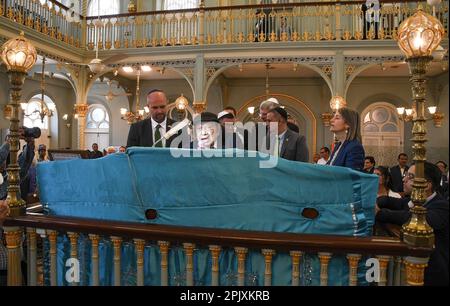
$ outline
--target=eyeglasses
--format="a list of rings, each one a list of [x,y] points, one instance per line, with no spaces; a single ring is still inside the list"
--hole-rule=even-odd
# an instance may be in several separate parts
[[[410,180],[414,180],[415,176],[415,175],[411,173],[407,173],[405,176],[406,179]]]

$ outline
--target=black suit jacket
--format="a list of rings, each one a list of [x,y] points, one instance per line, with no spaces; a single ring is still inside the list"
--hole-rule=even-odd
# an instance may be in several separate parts
[[[144,147],[149,147],[153,146],[154,141],[153,140],[153,134],[151,118],[149,118],[137,122],[132,124],[129,131],[127,142],[127,147],[137,146]],[[165,128],[167,132],[175,122],[173,119],[167,118],[166,122],[166,126]],[[166,147],[170,147],[171,142],[177,135],[172,136],[174,137],[169,138],[166,142]]]
[[[435,248],[430,257],[428,266],[425,270],[425,277],[424,279],[425,285],[440,286],[449,286],[449,202],[438,194],[424,206],[427,210],[426,221],[433,229],[435,237]],[[398,199],[387,197],[380,197],[377,201],[381,210],[377,213],[376,218],[378,222],[402,225],[406,223],[411,218],[411,213],[408,206],[409,198]]]
[[[399,192],[403,192],[403,178],[400,169],[399,165],[390,168],[390,170],[392,181],[392,191]],[[407,165],[405,168],[405,172],[408,171],[409,167]]]
[[[287,129],[280,152],[280,157],[286,159],[295,161],[308,162],[309,157],[308,154],[308,150],[305,137],[294,132],[289,129]]]

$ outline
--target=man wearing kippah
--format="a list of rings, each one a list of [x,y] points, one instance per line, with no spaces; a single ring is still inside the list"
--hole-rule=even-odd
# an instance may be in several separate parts
[[[244,135],[240,133],[236,129],[234,125],[236,121],[234,114],[228,110],[224,110],[217,115],[217,119],[218,119],[222,127],[222,143],[224,144],[224,148],[235,148],[244,149]]]
[[[274,135],[275,139],[275,144],[274,149],[275,151],[271,153],[282,158],[294,161],[308,162],[308,150],[305,137],[298,134],[289,129],[287,125],[288,115],[285,109],[281,107],[275,107],[267,113],[267,118],[268,122],[273,123],[277,123],[277,135]],[[273,141],[273,136],[268,138]],[[271,130],[270,133],[276,132]],[[271,124],[271,128],[275,125]]]
[[[203,112],[194,119],[194,127],[195,137],[191,147],[195,149],[222,149],[223,147],[220,136],[221,136],[221,126],[215,114],[208,112]]]
[[[164,137],[162,137],[171,127],[176,122],[166,116],[167,108],[167,99],[166,95],[162,90],[154,89],[147,94],[147,106],[150,111],[150,118],[145,119],[132,124],[129,131],[127,143],[127,147],[137,146],[146,147],[152,147],[153,145],[156,147],[170,147],[170,142],[178,135],[175,135],[166,141]]]

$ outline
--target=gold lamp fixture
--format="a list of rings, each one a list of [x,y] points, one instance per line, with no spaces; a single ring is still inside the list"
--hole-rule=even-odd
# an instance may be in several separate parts
[[[33,45],[24,37],[24,33],[22,31],[19,36],[8,40],[2,47],[1,56],[3,61],[6,65],[8,77],[11,85],[10,90],[10,107],[11,111],[10,118],[10,162],[7,168],[8,177],[7,198],[11,216],[16,216],[25,214],[25,202],[20,198],[19,177],[18,153],[19,147],[19,122],[18,113],[19,103],[21,95],[21,91],[27,72],[32,68],[36,61],[37,57],[37,52]],[[8,284],[15,282],[10,279],[9,267],[8,268]]]
[[[347,102],[346,101],[342,96],[336,95],[330,99],[330,107],[333,111],[333,112],[338,110],[347,106]]]
[[[145,114],[150,112],[149,108],[146,106],[142,109],[140,109],[140,86],[139,88],[140,80],[141,68],[138,68],[136,74],[137,78],[136,93],[136,108],[134,112],[130,110],[130,111],[126,108],[122,108],[120,109],[121,119],[126,120],[129,125],[138,121],[145,119]],[[134,71],[135,70],[131,67],[124,67],[123,69],[124,71],[129,73]]]
[[[398,45],[405,55],[406,55],[410,70],[410,79],[413,96],[413,104],[416,111],[412,119],[413,123],[412,132],[413,136],[412,140],[413,158],[415,162],[415,177],[413,181],[413,188],[411,196],[411,200],[415,206],[410,209],[411,217],[409,221],[402,226],[402,240],[407,244],[413,247],[433,248],[434,244],[434,235],[433,230],[426,221],[426,216],[427,212],[425,207],[427,182],[424,175],[424,170],[426,158],[426,121],[425,117],[426,93],[426,79],[425,77],[427,66],[433,59],[432,53],[439,45],[445,32],[443,27],[439,20],[432,16],[423,12],[420,5],[418,10],[414,15],[403,21],[398,30]],[[423,285],[424,271],[427,264],[428,258],[407,257],[406,262],[407,282],[411,285]],[[436,109],[432,109],[435,113]]]
[[[403,121],[407,122],[411,121],[415,118],[416,114],[415,106],[413,104],[413,108],[398,107],[397,110],[398,118]],[[443,113],[439,112],[437,112],[437,106],[429,106],[428,108],[427,106],[428,113],[432,116],[429,118],[425,118],[424,116],[424,120],[433,120],[434,126],[438,128],[442,126],[442,122],[444,117],[445,117]]]
[[[20,103],[22,109],[24,113],[24,116],[28,117],[32,117],[33,115],[37,113],[38,114],[40,118],[42,123],[43,123],[46,116],[49,117],[53,116],[55,109],[53,104],[49,105],[48,107],[44,100],[45,92],[45,64],[46,60],[45,55],[42,60],[41,82],[41,99],[36,101],[40,104],[40,109],[36,109],[32,111],[29,113],[27,113],[28,103],[22,102],[24,103]]]

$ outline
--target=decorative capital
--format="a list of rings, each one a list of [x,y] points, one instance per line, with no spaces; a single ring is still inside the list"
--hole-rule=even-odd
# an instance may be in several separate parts
[[[75,104],[74,107],[75,114],[79,116],[77,117],[85,117],[88,111],[88,104]]]
[[[206,102],[194,102],[193,104],[193,108],[195,113],[201,113],[205,111],[206,109]]]
[[[327,113],[323,113],[322,112],[321,117],[324,127],[329,127],[330,125],[330,121],[333,116],[333,114],[331,113],[325,112]]]

